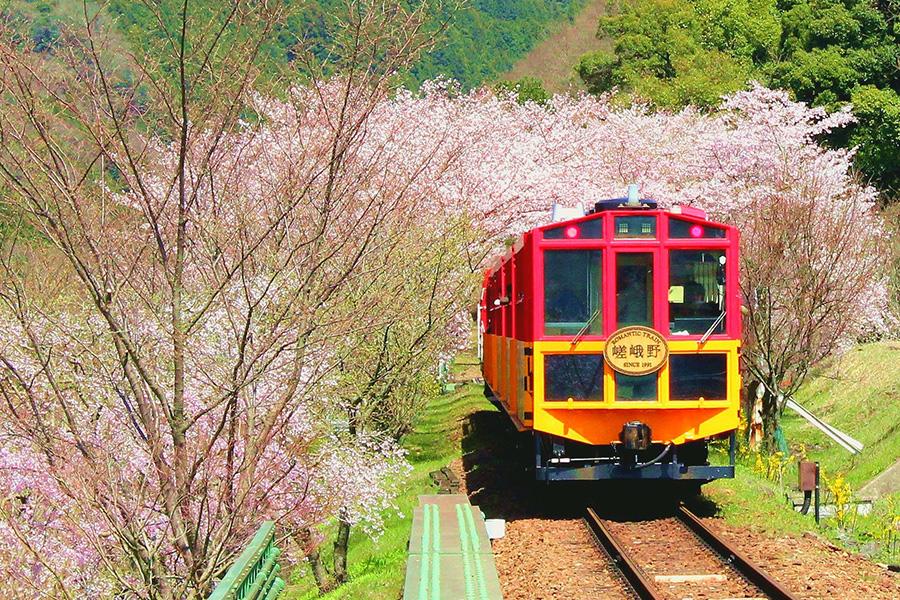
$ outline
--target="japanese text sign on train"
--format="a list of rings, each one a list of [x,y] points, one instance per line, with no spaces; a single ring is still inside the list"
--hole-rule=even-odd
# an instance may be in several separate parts
[[[650,374],[659,370],[665,363],[668,353],[667,343],[663,336],[651,328],[639,326],[630,326],[619,329],[610,336],[606,344],[605,358],[610,367],[620,373],[633,376]]]

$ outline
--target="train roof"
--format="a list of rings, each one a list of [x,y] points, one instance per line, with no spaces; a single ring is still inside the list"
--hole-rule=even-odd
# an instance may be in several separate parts
[[[691,206],[677,205],[667,209],[660,209],[656,201],[648,199],[640,199],[638,205],[626,198],[615,198],[598,201],[591,210],[581,216],[556,221],[535,227],[520,234],[506,252],[493,260],[486,271],[486,275],[491,275],[503,264],[507,262],[529,242],[538,231],[543,238],[546,232],[581,226],[583,223],[601,220],[608,214],[611,218],[622,216],[660,216],[675,217],[675,221],[687,223],[689,227],[693,225],[701,225],[701,233],[708,229],[726,232],[722,237],[726,239],[731,237],[727,232],[736,232],[734,225],[711,221],[704,210]],[[661,236],[657,235],[653,240],[618,240],[642,243],[649,241],[659,241]],[[605,237],[598,237],[596,242],[607,243],[612,240]],[[712,241],[717,238],[708,238],[701,235],[695,237]],[[558,214],[555,207],[554,214]]]

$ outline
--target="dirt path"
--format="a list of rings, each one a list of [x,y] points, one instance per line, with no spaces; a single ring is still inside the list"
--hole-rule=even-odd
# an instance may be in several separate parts
[[[573,69],[579,58],[584,53],[609,46],[609,41],[596,39],[596,34],[599,17],[605,13],[607,0],[589,0],[585,7],[576,17],[572,23],[564,22],[559,30],[539,44],[516,64],[503,78],[515,80],[525,76],[537,77],[543,80],[547,89],[553,92],[563,92],[573,89],[580,89],[580,81]]]

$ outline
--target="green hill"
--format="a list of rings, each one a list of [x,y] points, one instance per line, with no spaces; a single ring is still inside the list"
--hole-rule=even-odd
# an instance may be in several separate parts
[[[829,438],[790,410],[786,411],[783,424],[786,436],[792,448],[805,445],[811,459],[819,461],[826,473],[844,473],[852,488],[856,490],[895,462],[900,456],[900,345],[896,342],[879,342],[858,347],[822,366],[796,397],[796,401],[821,419],[862,442],[866,446],[860,455],[853,456],[841,448]]]
[[[494,79],[509,69],[562,22],[573,19],[586,0],[473,0],[452,14],[447,7],[443,13],[434,15],[436,20],[449,20],[449,25],[439,45],[416,65],[410,77],[413,85],[442,74],[453,77],[466,89]],[[66,25],[83,21],[81,0],[1,0],[0,19],[18,24],[24,33],[34,41],[38,49],[51,52],[60,44]],[[344,9],[344,0],[311,0],[296,6],[301,7],[273,36],[266,48],[269,58],[267,68],[276,71],[291,62],[296,41],[302,38],[316,44],[323,41],[328,31],[328,21],[339,16]],[[156,17],[143,3],[126,0],[111,0],[106,8],[106,20],[132,50],[153,53],[164,47],[156,25]],[[212,14],[222,10],[220,3],[213,0],[193,0],[188,10]],[[164,17],[177,15],[182,3],[162,0],[160,12]],[[96,5],[89,2],[89,10],[96,10]]]

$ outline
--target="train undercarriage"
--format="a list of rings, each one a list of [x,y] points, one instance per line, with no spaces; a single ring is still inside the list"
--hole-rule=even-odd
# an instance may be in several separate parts
[[[534,431],[532,435],[535,479],[543,481],[653,480],[693,482],[699,486],[719,478],[734,478],[736,439],[733,431],[729,437],[729,465],[710,465],[708,459],[708,445],[706,440],[691,442],[682,445],[651,443],[644,449],[628,450],[623,443],[597,446],[584,444]]]

